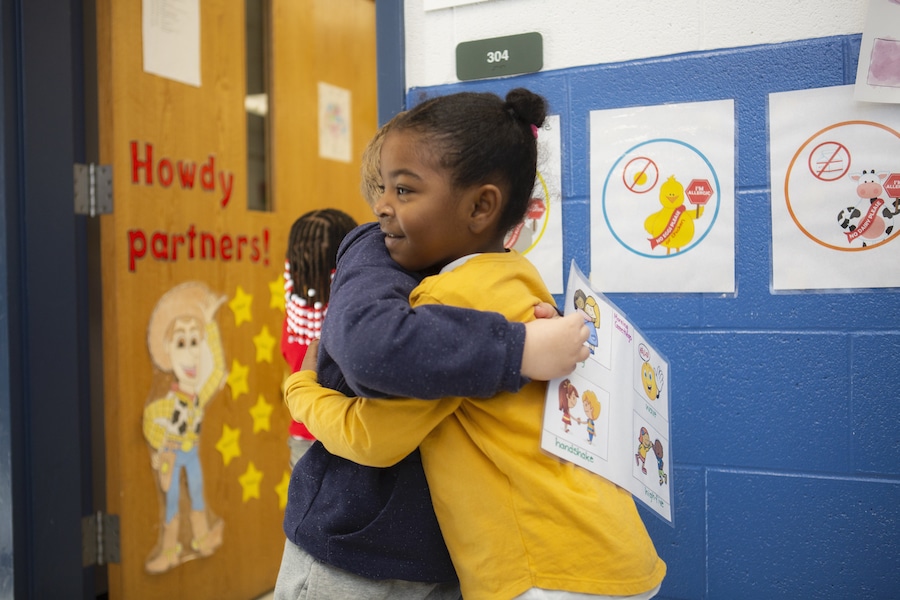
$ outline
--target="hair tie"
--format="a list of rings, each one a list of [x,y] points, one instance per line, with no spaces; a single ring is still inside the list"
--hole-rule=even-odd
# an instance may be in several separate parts
[[[536,125],[532,124],[530,125],[534,138],[537,139],[538,137],[538,128]]]

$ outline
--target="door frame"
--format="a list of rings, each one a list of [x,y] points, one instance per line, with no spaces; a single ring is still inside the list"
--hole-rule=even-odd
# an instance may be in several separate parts
[[[381,126],[406,107],[404,0],[383,0],[375,3],[376,25],[377,98],[378,121]]]
[[[86,217],[74,217],[73,163],[84,162],[83,61],[82,0],[70,0],[62,5],[52,0],[0,0],[0,30],[3,48],[0,75],[2,80],[0,170],[0,230],[6,243],[0,250],[0,455],[12,457],[0,463],[0,494],[8,494],[0,520],[0,597],[94,597],[92,569],[82,567],[82,516],[91,510],[90,410],[87,372],[86,319]]]
[[[68,0],[65,6],[54,0],[0,0],[0,40],[2,44],[0,116],[0,231],[6,243],[0,246],[0,455],[11,459],[0,461],[0,563],[0,598],[96,597],[95,568],[82,566],[82,517],[93,513],[104,499],[94,491],[104,477],[93,474],[94,440],[104,438],[92,418],[91,398],[99,395],[89,357],[96,353],[92,329],[99,297],[89,286],[96,225],[87,217],[73,215],[72,165],[96,158],[95,58],[92,54],[93,0]],[[376,4],[379,124],[406,107],[403,0],[385,0]]]

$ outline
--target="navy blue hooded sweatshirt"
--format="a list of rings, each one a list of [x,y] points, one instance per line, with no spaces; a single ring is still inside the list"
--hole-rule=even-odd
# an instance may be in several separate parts
[[[391,259],[377,224],[369,222],[352,231],[341,244],[318,356],[318,380],[322,385],[351,396],[440,398],[448,396],[490,397],[501,391],[516,391],[529,381],[520,374],[525,335],[524,324],[508,322],[501,314],[436,305],[411,309],[408,296],[424,275],[406,271]],[[370,579],[396,579],[425,582],[449,582],[457,579],[435,517],[418,450],[390,468],[368,468],[331,454],[317,441],[296,465],[292,473],[283,527],[288,539],[319,560]]]

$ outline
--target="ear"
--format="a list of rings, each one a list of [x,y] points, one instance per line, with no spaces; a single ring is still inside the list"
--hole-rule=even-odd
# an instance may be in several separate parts
[[[469,228],[473,233],[480,234],[495,227],[501,215],[504,202],[502,191],[494,184],[485,184],[475,188],[472,192],[468,206],[469,214]]]

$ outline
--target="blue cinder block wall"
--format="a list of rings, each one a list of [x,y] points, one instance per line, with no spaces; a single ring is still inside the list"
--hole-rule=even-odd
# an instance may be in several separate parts
[[[525,86],[547,97],[562,126],[564,258],[560,267],[567,275],[571,259],[590,272],[590,110],[724,99],[735,99],[736,180],[736,295],[672,294],[610,294],[611,298],[670,359],[676,526],[671,527],[641,507],[645,523],[670,570],[658,597],[667,599],[900,598],[900,290],[869,290],[850,293],[770,294],[771,230],[767,102],[769,93],[850,84],[855,78],[861,36],[857,35],[680,55],[408,90],[408,106],[428,96],[467,90],[503,93],[514,87]]]

